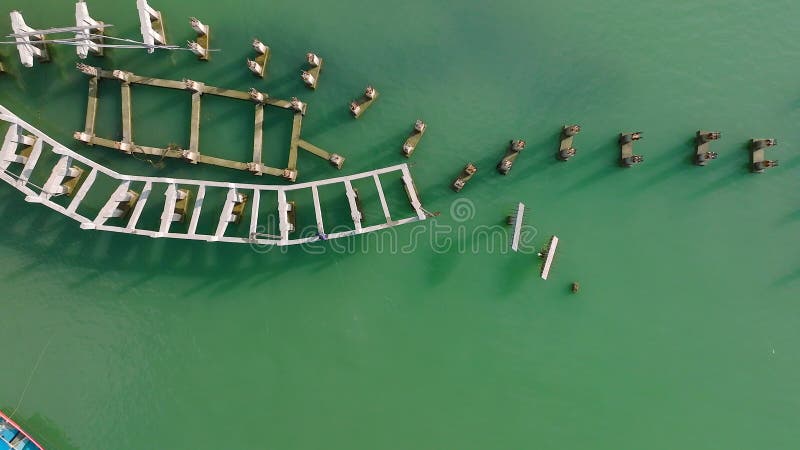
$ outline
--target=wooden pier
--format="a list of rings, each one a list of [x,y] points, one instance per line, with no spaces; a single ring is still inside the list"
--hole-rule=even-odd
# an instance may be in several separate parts
[[[631,133],[621,133],[619,137],[620,153],[621,151],[620,164],[624,167],[631,167],[644,161],[644,158],[640,155],[633,154],[633,143],[641,139],[641,132],[633,132]]]
[[[575,136],[581,131],[581,127],[578,125],[571,125],[569,126],[565,125],[562,129],[559,150],[556,156],[559,161],[567,161],[575,155],[577,151],[572,145]]]
[[[1,179],[24,194],[28,202],[42,204],[80,223],[80,228],[162,238],[285,246],[357,235],[426,219],[427,215],[421,204],[408,166],[403,164],[347,176],[287,186],[264,185],[124,175],[99,164],[67,148],[24,121],[0,105],[0,122],[7,122],[9,127],[0,150],[0,159],[5,168],[0,173]],[[340,186],[346,193],[353,223],[347,230],[326,234],[322,208],[338,206],[322,204],[318,190],[325,186]],[[317,223],[315,236],[291,236],[296,230],[296,204],[287,200],[287,193],[310,189],[314,203],[304,207],[313,208]],[[385,220],[365,227],[359,195],[353,185],[358,180],[374,180]],[[384,189],[380,181],[382,175],[399,176],[414,214],[407,217],[392,217]],[[118,184],[97,215],[88,217],[79,212],[81,204],[93,187],[99,174],[115,180]],[[279,229],[275,235],[261,232],[268,220],[260,209],[260,200],[270,195],[276,199]],[[155,206],[162,211],[157,229],[151,229],[139,224],[145,205],[158,201],[152,193],[158,190],[166,192],[163,201]],[[210,214],[218,214],[217,226],[213,233],[204,234],[197,231],[201,211],[210,210]],[[39,161],[54,161],[55,165],[39,168],[50,173],[44,186],[40,187],[30,182],[30,176]],[[229,225],[244,221],[245,216],[249,216],[247,237],[228,235]],[[206,198],[206,190],[223,189],[228,193],[222,204],[212,205]],[[55,199],[64,195],[72,195],[66,207]],[[132,188],[133,182],[142,187],[137,191]]]
[[[374,102],[379,96],[379,93],[373,86],[369,85],[365,90],[365,93],[357,100],[352,101],[350,105],[350,110],[354,118],[358,119]]]
[[[404,143],[402,150],[403,155],[408,158],[412,155],[425,132],[428,126],[421,120],[416,120],[414,127],[411,132],[409,136]]]
[[[718,158],[718,153],[710,151],[710,142],[720,139],[721,135],[721,132],[705,131],[700,130],[696,132],[695,147],[695,164],[701,166],[705,166],[709,161]]]
[[[451,184],[451,188],[456,192],[460,192],[465,186],[468,181],[474,176],[477,171],[477,167],[472,163],[468,163],[461,172]]]
[[[764,173],[766,169],[773,168],[778,166],[778,160],[770,160],[766,159],[766,149],[773,146],[777,145],[777,140],[773,138],[766,138],[764,139],[751,139],[749,145],[751,152],[751,171],[754,173]]]
[[[203,23],[194,17],[190,17],[190,25],[197,35],[196,41],[188,41],[188,48],[202,61],[209,61],[211,54],[210,48],[211,36],[211,27]]]
[[[290,101],[275,99],[254,89],[248,92],[239,91],[210,86],[198,81],[188,80],[177,81],[145,77],[121,70],[106,70],[78,63],[78,69],[89,76],[89,83],[85,129],[74,133],[75,139],[87,144],[116,149],[128,154],[142,154],[181,159],[193,164],[208,164],[238,170],[248,171],[256,175],[266,174],[294,181],[298,175],[297,164],[298,149],[303,149],[327,161],[340,170],[346,158],[334,153],[330,153],[303,140],[301,136],[302,121],[308,106],[294,97]],[[189,145],[187,149],[170,147],[162,148],[149,147],[136,144],[133,135],[133,123],[131,87],[134,84],[187,91],[191,93],[191,105]],[[254,112],[255,129],[253,141],[253,159],[248,162],[240,162],[207,155],[201,151],[200,141],[201,104],[203,95],[212,95],[255,103]],[[264,106],[293,111],[292,136],[286,168],[275,168],[264,165],[262,157],[262,143],[264,115]],[[117,141],[96,136],[95,124],[99,105],[99,84],[103,79],[120,81],[121,85],[121,97],[122,141]]]
[[[497,165],[497,170],[502,174],[506,176],[511,169],[516,159],[521,151],[524,150],[526,143],[524,140],[511,140],[508,148],[505,155]]]

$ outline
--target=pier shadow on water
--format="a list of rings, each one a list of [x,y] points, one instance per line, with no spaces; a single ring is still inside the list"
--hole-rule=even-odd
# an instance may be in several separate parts
[[[261,288],[277,275],[283,276],[295,270],[312,271],[322,270],[330,261],[326,254],[316,255],[304,251],[300,246],[261,248],[254,248],[249,245],[169,239],[150,239],[140,236],[82,230],[77,223],[43,206],[26,203],[18,192],[5,185],[0,190],[0,217],[5,217],[7,225],[0,240],[0,244],[31,256],[32,261],[12,271],[6,272],[4,278],[10,280],[40,272],[45,265],[57,270],[61,266],[71,269],[85,269],[91,271],[68,283],[73,287],[84,286],[113,272],[126,273],[125,283],[114,286],[113,292],[125,292],[151,280],[155,276],[171,276],[194,280],[193,287],[177,294],[183,296],[220,294],[244,283]]]

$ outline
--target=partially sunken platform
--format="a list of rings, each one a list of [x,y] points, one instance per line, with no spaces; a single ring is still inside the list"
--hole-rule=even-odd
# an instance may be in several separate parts
[[[287,186],[262,185],[123,175],[103,166],[63,146],[0,105],[0,122],[8,125],[0,152],[0,179],[25,194],[28,202],[42,204],[80,223],[80,228],[163,238],[284,246],[357,235],[426,219],[427,215],[420,202],[408,165],[402,164],[353,175]],[[341,202],[349,205],[353,224],[348,230],[326,234],[319,188],[333,186],[344,190]],[[357,180],[372,180],[375,184],[385,220],[369,226],[363,223],[363,216],[357,204],[358,194],[352,183]],[[287,199],[287,193],[293,196],[300,190],[310,191],[313,205],[301,205],[313,209],[316,220],[316,235],[294,238],[296,203]],[[399,218],[392,217],[380,176],[386,174],[400,176],[413,216]],[[90,192],[99,174],[110,178],[119,183],[96,216],[88,217],[79,212],[80,205]],[[266,219],[260,212],[260,200],[270,198],[277,201],[278,230],[274,236],[263,232]],[[140,228],[139,219],[147,202],[154,203],[162,210],[158,230]],[[201,210],[210,210],[218,219],[215,231],[209,234],[197,232]],[[247,237],[226,236],[229,224],[239,222],[249,215],[249,233]],[[206,200],[206,191],[210,189],[224,189],[227,194],[221,204]],[[33,184],[30,177],[34,170],[50,172],[43,186]],[[71,197],[68,203],[54,201],[60,196]],[[164,199],[153,198],[152,192],[164,192]],[[133,187],[133,183],[144,188],[137,192]],[[188,225],[175,225],[188,220]],[[324,205],[334,208],[341,205]]]

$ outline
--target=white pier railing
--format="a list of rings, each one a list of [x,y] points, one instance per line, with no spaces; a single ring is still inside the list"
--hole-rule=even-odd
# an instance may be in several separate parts
[[[0,179],[25,194],[28,202],[42,204],[79,222],[83,229],[142,235],[151,237],[285,246],[366,233],[426,219],[427,215],[419,200],[408,166],[402,164],[363,173],[294,185],[280,186],[124,175],[99,164],[65,147],[0,105],[0,126],[4,121],[9,125],[0,150]],[[319,188],[336,184],[345,192],[340,201],[349,206],[352,229],[325,235],[323,218],[323,204],[320,200]],[[316,224],[316,235],[295,238],[294,203],[287,200],[287,193],[302,190],[311,190]],[[357,191],[352,185],[358,180],[374,181],[385,220],[369,226],[364,225]],[[382,174],[393,174],[401,181],[414,215],[393,219],[380,179]],[[95,217],[86,217],[79,212],[79,207],[93,187],[98,175],[110,177],[119,183]],[[259,233],[261,202],[270,195],[277,200],[278,236]],[[160,201],[150,193],[159,188],[165,192],[163,203],[156,205],[162,212],[158,229],[139,228],[139,220],[147,202]],[[207,234],[197,232],[200,213],[211,208],[218,219],[215,232]],[[226,235],[229,225],[240,220],[249,212],[248,237]],[[36,169],[50,172],[41,188],[29,181],[38,162],[48,160],[51,166]],[[205,194],[209,188],[226,189],[227,195],[221,204],[209,205]],[[53,197],[71,195],[67,207]],[[109,221],[126,217],[125,224],[113,225]],[[144,184],[139,193],[132,190],[132,183]],[[174,223],[188,221],[188,226],[176,227]],[[39,158],[46,153],[57,158]]]

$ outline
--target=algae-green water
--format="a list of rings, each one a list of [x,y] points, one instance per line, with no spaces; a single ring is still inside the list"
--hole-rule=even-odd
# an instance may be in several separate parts
[[[28,203],[10,185],[0,185],[0,304],[3,362],[0,374],[0,406],[49,449],[120,450],[151,448],[202,449],[789,449],[800,441],[798,326],[800,199],[798,191],[800,96],[797,2],[618,0],[455,2],[404,1],[152,1],[163,12],[169,41],[180,44],[194,37],[187,18],[194,15],[212,27],[213,57],[205,64],[186,52],[148,54],[140,50],[113,50],[87,63],[170,79],[189,78],[242,91],[254,86],[275,98],[299,97],[309,103],[303,138],[347,157],[342,173],[307,153],[300,154],[300,181],[322,179],[401,163],[400,147],[418,117],[429,127],[409,163],[426,208],[439,217],[384,233],[283,250],[234,244],[162,240],[81,230],[78,224],[42,206]],[[87,87],[72,47],[55,48],[52,63],[22,69],[13,47],[3,46],[0,55],[9,73],[0,76],[0,103],[69,147],[122,173],[281,184],[279,179],[170,161],[153,165],[104,148],[78,145],[71,134],[83,128]],[[188,144],[189,98],[184,92],[133,87],[135,140],[144,145]],[[208,97],[203,104],[202,152],[247,162],[252,142],[252,106]],[[527,204],[526,224],[536,232],[531,245],[540,249],[553,234],[561,240],[549,280],[539,279],[539,261],[534,253],[513,254],[490,242],[518,201]],[[118,37],[140,39],[134,0],[89,1],[90,13]],[[72,1],[4,1],[4,10],[19,9],[33,28],[72,25]],[[276,112],[268,117],[264,161],[285,164],[291,120]],[[119,87],[113,82],[103,82],[97,134],[119,138]],[[781,165],[759,176],[748,172],[747,139],[774,136],[780,144],[767,153]],[[711,145],[720,157],[704,168],[692,165],[693,135],[699,129],[722,131],[722,139]],[[644,132],[635,149],[646,161],[632,170],[618,167],[616,138],[623,130]],[[254,36],[272,47],[267,79],[253,78],[244,65]],[[580,123],[576,157],[565,164],[554,159],[562,124]],[[325,62],[317,91],[306,90],[299,77],[307,51],[316,51]],[[346,106],[371,82],[382,96],[359,120],[352,120]],[[511,138],[529,143],[507,177],[494,170]],[[459,195],[448,190],[450,180],[471,160],[480,170]],[[332,217],[347,223],[347,200],[333,193]],[[309,199],[298,198],[299,217],[309,212]],[[89,209],[103,206],[100,197],[87,199]]]

